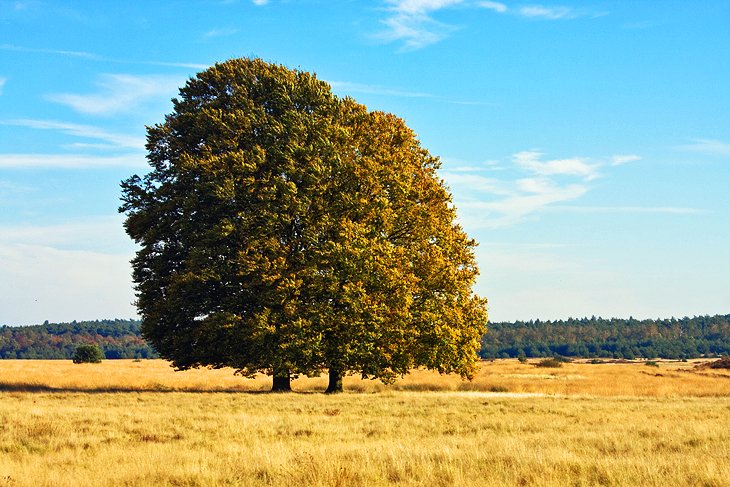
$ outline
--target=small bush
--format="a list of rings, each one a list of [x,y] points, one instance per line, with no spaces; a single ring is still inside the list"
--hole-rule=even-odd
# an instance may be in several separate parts
[[[552,368],[558,368],[563,366],[563,362],[555,358],[547,358],[539,361],[535,366],[539,367]]]
[[[95,345],[79,345],[76,349],[73,358],[73,362],[78,364],[81,363],[100,363],[104,357],[103,353],[99,347]]]
[[[592,359],[587,363],[592,364],[603,364],[607,363],[603,360],[594,358],[595,359]]]
[[[646,364],[644,365],[654,367],[659,367],[659,364],[655,361],[648,361],[644,363]]]

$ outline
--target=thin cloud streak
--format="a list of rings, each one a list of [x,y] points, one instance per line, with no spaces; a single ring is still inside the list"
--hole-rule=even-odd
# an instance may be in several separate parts
[[[693,139],[695,143],[678,146],[677,149],[683,151],[715,156],[730,156],[730,144],[723,141],[712,139]]]
[[[208,68],[209,65],[199,63],[179,62],[151,61],[138,61],[112,58],[89,52],[40,48],[31,48],[9,44],[1,44],[0,50],[29,53],[55,55],[80,58],[100,62],[107,62],[119,64],[140,65],[183,68],[201,70]]]
[[[101,147],[116,149],[122,148],[143,150],[145,145],[145,138],[112,133],[98,127],[48,120],[22,119],[0,121],[0,125],[6,125],[19,126],[43,130],[55,130],[65,134],[77,137],[101,140],[109,143],[102,146]],[[73,144],[71,146],[100,147],[99,144]]]
[[[8,78],[0,77],[0,95],[4,94],[3,93],[3,88]]]
[[[46,96],[51,101],[65,105],[80,113],[91,115],[112,115],[136,111],[142,102],[155,98],[166,97],[170,98],[176,94],[183,81],[177,76],[110,74],[104,74],[96,83],[99,89],[96,93],[82,95],[65,93],[53,94]]]
[[[706,210],[697,208],[679,207],[647,207],[625,206],[609,206],[605,207],[591,206],[553,206],[548,209],[554,211],[582,213],[630,213],[688,215],[706,213]]]
[[[40,168],[61,169],[79,169],[113,167],[126,167],[133,168],[146,167],[146,160],[143,153],[109,157],[105,157],[73,154],[68,155],[50,154],[0,154],[0,168],[7,169],[36,169]]]

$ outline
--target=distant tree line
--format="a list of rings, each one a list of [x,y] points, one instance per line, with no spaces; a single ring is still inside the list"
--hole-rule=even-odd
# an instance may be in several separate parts
[[[491,322],[483,338],[479,355],[482,359],[555,356],[596,358],[659,358],[676,359],[709,356],[730,355],[730,315],[721,315],[649,320],[589,318],[546,321]],[[0,359],[72,359],[77,346],[83,344],[97,345],[101,348],[106,359],[129,358],[158,358],[157,352],[140,336],[140,321],[120,319],[61,323],[45,323],[41,325],[18,327],[0,326]]]
[[[0,326],[0,359],[72,359],[78,345],[96,345],[103,351],[105,359],[143,358],[158,358],[157,352],[140,336],[140,322],[135,320],[118,320],[76,321],[68,323],[45,323],[41,325],[18,327]]]
[[[677,359],[730,354],[730,314],[676,319],[607,319],[594,317],[553,321],[526,321],[490,323],[488,331],[483,337],[480,353],[481,358],[548,357],[552,356],[618,358],[630,359],[639,358],[656,358]]]

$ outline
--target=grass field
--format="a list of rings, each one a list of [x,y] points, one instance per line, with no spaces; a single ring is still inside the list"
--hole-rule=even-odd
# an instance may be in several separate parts
[[[229,370],[173,372],[164,361],[106,361],[99,365],[52,361],[0,361],[0,486],[159,485],[250,485],[254,486],[353,485],[650,485],[727,486],[730,473],[730,372],[694,369],[696,363],[660,362],[658,368],[640,364],[602,364],[570,363],[559,369],[539,368],[512,360],[485,362],[474,382],[466,384],[457,378],[418,371],[390,386],[349,377],[344,386],[351,392],[331,397],[316,392],[325,389],[325,379],[300,379],[294,382],[295,394],[272,394],[257,392],[270,387],[270,378],[250,380],[234,377]]]

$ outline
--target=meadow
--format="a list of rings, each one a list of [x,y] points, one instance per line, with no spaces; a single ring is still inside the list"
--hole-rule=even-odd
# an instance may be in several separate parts
[[[320,393],[327,386],[324,378],[294,380],[294,394],[272,394],[263,392],[270,387],[270,378],[242,379],[227,369],[174,372],[165,361],[125,361],[75,365],[68,361],[0,361],[0,486],[153,485],[157,486],[426,485],[534,485],[539,486],[648,485],[727,486],[730,472],[730,371],[695,368],[701,362],[659,362],[657,368],[637,363],[569,363],[560,368],[542,368],[512,360],[483,362],[473,382],[418,370],[390,386],[354,377],[345,379],[346,393],[329,397]]]

